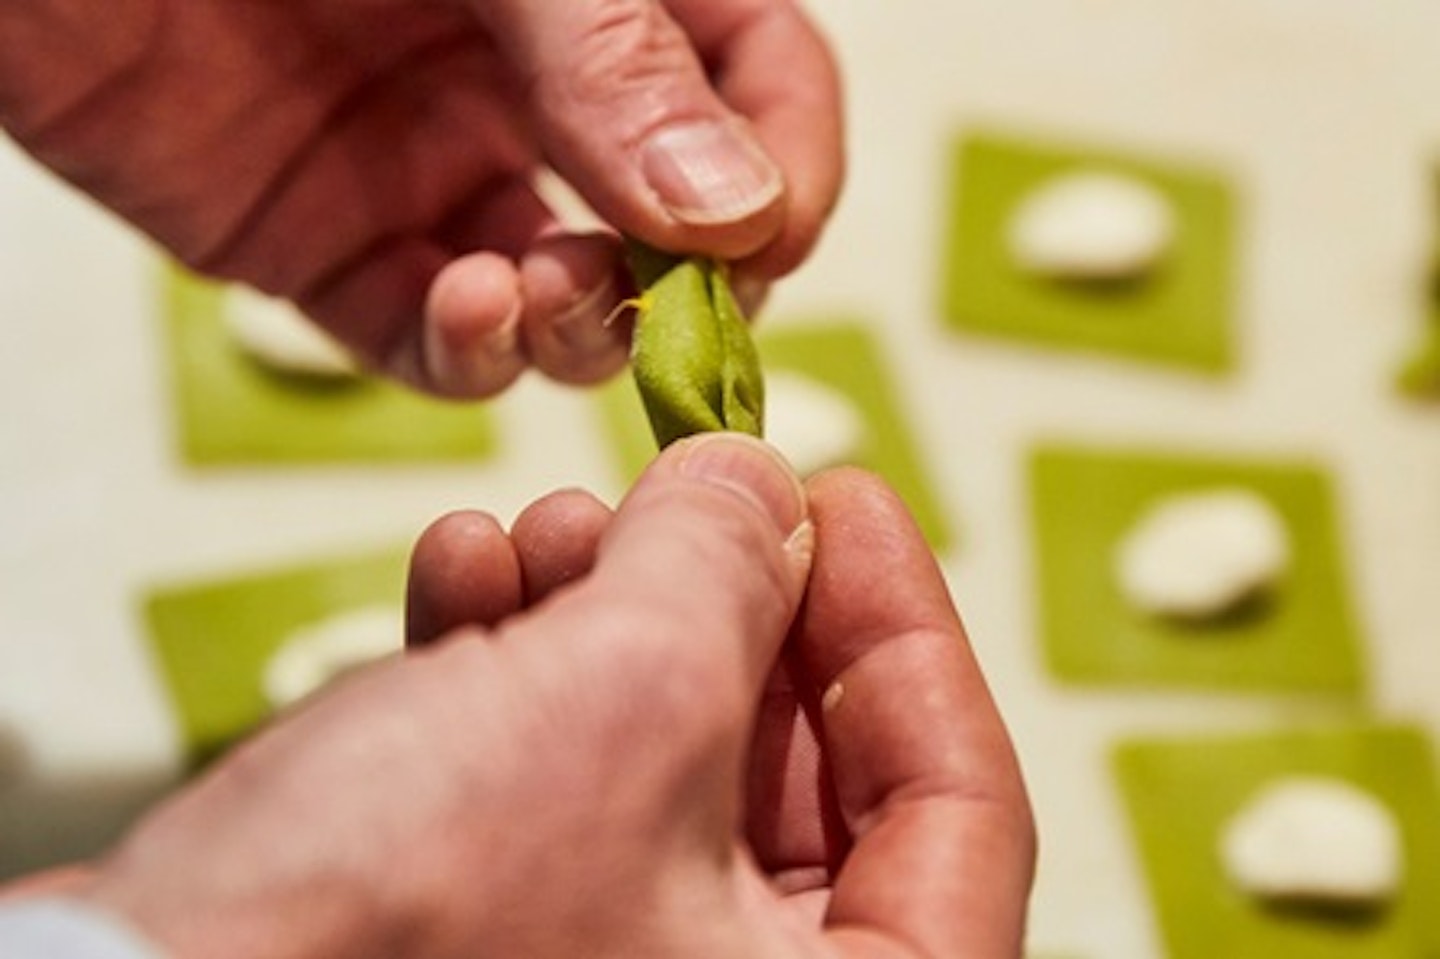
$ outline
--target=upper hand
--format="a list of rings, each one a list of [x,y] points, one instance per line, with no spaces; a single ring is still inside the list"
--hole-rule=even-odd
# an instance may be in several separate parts
[[[192,266],[291,298],[373,365],[437,393],[471,396],[495,394],[531,364],[566,382],[593,382],[620,369],[626,354],[626,327],[605,322],[627,290],[614,234],[567,232],[533,187],[541,169],[554,168],[611,227],[668,250],[707,253],[738,262],[738,274],[759,285],[795,266],[811,248],[836,198],[842,174],[838,84],[827,47],[792,0],[294,0],[283,2],[108,0],[101,15],[87,0],[39,0],[0,6],[0,123],[39,159],[153,236]]]

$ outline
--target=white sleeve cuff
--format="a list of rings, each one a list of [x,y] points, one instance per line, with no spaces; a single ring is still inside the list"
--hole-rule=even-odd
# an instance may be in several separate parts
[[[163,959],[162,954],[120,923],[98,911],[68,900],[36,899],[0,904],[0,954],[7,959]]]

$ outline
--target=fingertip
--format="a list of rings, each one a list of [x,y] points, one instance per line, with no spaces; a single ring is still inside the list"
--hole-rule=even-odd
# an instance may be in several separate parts
[[[894,636],[929,629],[963,638],[965,633],[944,574],[927,541],[901,497],[880,476],[856,467],[844,466],[825,470],[809,478],[805,485],[819,547],[810,575],[806,618],[799,636],[803,656],[823,685],[872,648]]]
[[[875,498],[894,505],[880,508],[901,510],[905,507],[895,492],[886,481],[872,471],[850,464],[842,464],[821,469],[805,480],[806,489],[811,496],[826,499],[852,499],[856,497]]]
[[[458,258],[443,268],[433,282],[427,298],[421,345],[421,375],[430,389],[442,395],[475,398],[492,396],[511,384],[526,367],[520,332],[523,300],[519,272],[511,260],[491,252],[477,252]]]
[[[922,559],[928,564],[933,564],[933,554],[919,526],[903,498],[884,478],[869,470],[849,464],[824,468],[805,480],[804,486],[817,522],[840,523],[848,517],[846,536],[877,535],[884,534],[891,545],[886,548]]]
[[[521,565],[509,538],[494,516],[482,512],[466,510],[449,513],[432,522],[422,533],[412,548],[406,594],[406,641],[409,646],[427,645],[455,628],[467,625],[492,626],[521,609],[523,599]]]
[[[538,602],[556,590],[583,577],[593,566],[599,542],[613,515],[611,509],[590,493],[579,489],[568,489],[555,492],[531,504],[516,517],[511,529],[511,538],[520,561],[526,604]]]
[[[521,260],[521,284],[524,301],[522,325],[527,352],[532,363],[545,374],[561,382],[583,385],[599,382],[622,370],[629,356],[629,325],[616,316],[616,307],[621,301],[627,275],[618,236],[589,232],[583,234],[556,234],[539,240]]]

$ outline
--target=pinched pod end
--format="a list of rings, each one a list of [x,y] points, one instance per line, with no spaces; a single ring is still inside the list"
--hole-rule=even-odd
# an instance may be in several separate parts
[[[640,289],[632,351],[632,372],[659,447],[701,431],[734,430],[761,437],[763,433],[764,386],[759,357],[745,319],[732,294],[723,265],[702,257],[674,257],[631,241],[630,265]]]

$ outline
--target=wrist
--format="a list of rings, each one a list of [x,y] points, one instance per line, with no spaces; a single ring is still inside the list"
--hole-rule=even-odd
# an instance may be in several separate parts
[[[342,955],[354,959],[402,956],[398,922],[389,921],[389,912],[364,896],[362,884],[339,874],[322,875],[320,869],[306,870],[305,875],[285,875],[216,862],[195,867],[192,860],[170,864],[158,858],[138,857],[127,849],[73,894],[78,903],[115,918],[154,945],[168,959],[315,959]]]

